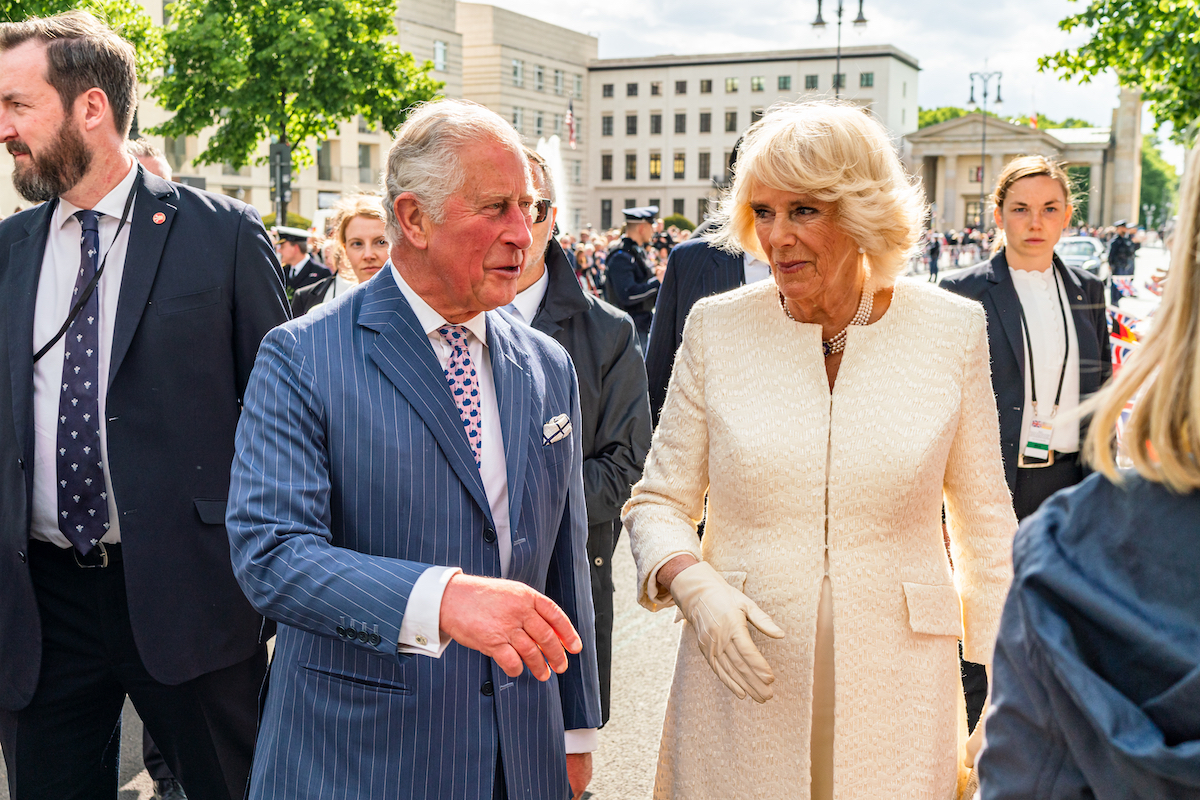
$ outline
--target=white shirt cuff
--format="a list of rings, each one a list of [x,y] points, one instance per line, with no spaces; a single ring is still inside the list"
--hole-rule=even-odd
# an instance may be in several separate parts
[[[400,627],[398,641],[398,652],[421,654],[436,658],[440,657],[451,641],[450,637],[443,635],[440,629],[440,607],[446,585],[452,577],[463,572],[459,567],[434,566],[426,569],[413,586]]]
[[[565,731],[566,754],[591,753],[598,749],[598,729],[578,729]]]

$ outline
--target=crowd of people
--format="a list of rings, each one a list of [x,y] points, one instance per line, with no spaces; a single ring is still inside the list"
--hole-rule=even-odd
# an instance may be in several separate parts
[[[349,797],[581,800],[612,699],[613,556],[624,533],[638,567],[637,602],[685,622],[659,746],[655,798],[1189,798],[1200,792],[1200,596],[1196,593],[1200,428],[1200,154],[1190,158],[1170,274],[1153,326],[1114,379],[1105,284],[1054,254],[1073,216],[1068,175],[1044,156],[1018,156],[1001,171],[989,201],[994,230],[953,244],[925,234],[926,200],[877,120],[848,104],[824,100],[775,107],[747,130],[720,213],[697,234],[663,226],[656,207],[625,208],[622,230],[561,236],[552,171],[502,117],[470,101],[438,100],[412,110],[388,154],[381,194],[343,197],[323,233],[280,225],[269,233],[252,206],[172,182],[161,152],[127,138],[138,95],[133,47],[90,14],[80,11],[0,25],[0,138],[14,159],[13,185],[33,206],[0,223],[0,370],[12,379],[0,400],[0,734],[12,800],[114,797],[122,706],[128,697],[144,721],[157,797],[202,800]],[[905,274],[932,244],[980,247],[980,262],[933,285]]]

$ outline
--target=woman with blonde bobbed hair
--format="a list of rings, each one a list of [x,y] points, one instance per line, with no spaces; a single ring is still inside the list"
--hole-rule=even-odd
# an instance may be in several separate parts
[[[1095,412],[1084,445],[1085,456],[1097,471],[1078,484],[1055,494],[1024,522],[1014,544],[1014,582],[1004,610],[996,652],[992,708],[979,770],[983,800],[1077,800],[1177,800],[1200,797],[1200,522],[1200,240],[1200,153],[1192,152],[1186,168],[1171,262],[1171,275],[1151,331],[1116,377],[1082,409]],[[1125,416],[1119,449],[1133,469],[1117,472],[1114,430]]]
[[[689,316],[646,468],[623,512],[638,567],[639,603],[654,611],[677,605],[684,627],[663,733],[654,797],[693,800],[740,798],[956,798],[964,773],[966,736],[958,652],[960,636],[969,658],[988,665],[1010,574],[1010,546],[1016,524],[1003,475],[982,308],[926,284],[899,277],[917,243],[925,210],[922,192],[907,176],[885,129],[867,113],[848,105],[816,102],[774,108],[747,132],[715,242],[732,251],[747,250],[770,265],[773,278],[698,302]],[[947,503],[953,574],[942,537],[943,494]]]

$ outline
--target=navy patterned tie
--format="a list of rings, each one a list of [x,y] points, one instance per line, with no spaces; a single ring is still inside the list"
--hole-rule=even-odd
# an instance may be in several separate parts
[[[107,498],[100,453],[99,384],[99,291],[94,291],[72,323],[66,335],[63,375],[60,397],[57,457],[59,529],[82,555],[89,553],[109,529]],[[72,307],[98,270],[99,250],[98,212],[90,210],[76,212],[82,228],[80,268],[71,302]]]

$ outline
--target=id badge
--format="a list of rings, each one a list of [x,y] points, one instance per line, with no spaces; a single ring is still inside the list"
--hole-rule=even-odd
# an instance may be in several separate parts
[[[1050,446],[1054,424],[1052,416],[1043,416],[1035,413],[1031,423],[1029,435],[1023,454],[1026,459],[1045,462],[1049,460],[1050,454]]]

